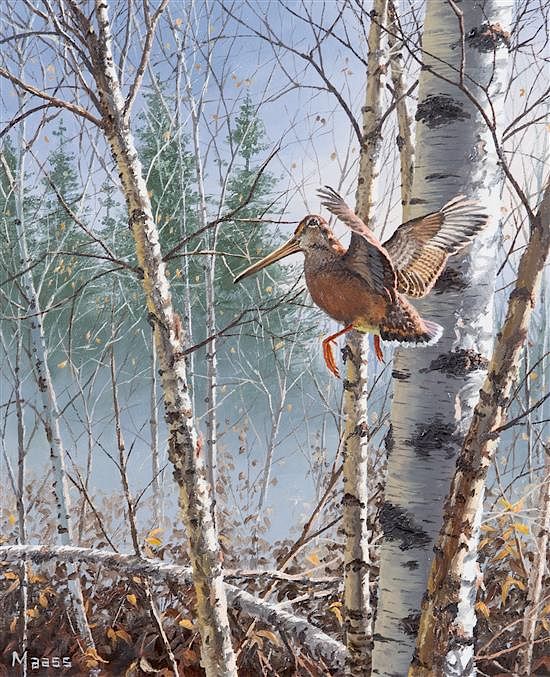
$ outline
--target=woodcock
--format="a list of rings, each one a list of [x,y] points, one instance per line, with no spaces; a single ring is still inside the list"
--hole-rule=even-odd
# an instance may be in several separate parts
[[[323,355],[328,368],[335,376],[339,376],[331,346],[339,336],[351,330],[373,334],[376,358],[383,361],[380,339],[406,345],[430,345],[438,341],[442,333],[442,326],[423,318],[405,297],[420,298],[428,294],[444,269],[447,259],[468,244],[486,224],[488,216],[478,205],[462,196],[455,197],[436,212],[408,221],[397,228],[393,235],[383,245],[333,188],[326,187],[317,191],[324,206],[353,231],[347,251],[335,236],[325,220],[320,215],[309,215],[302,219],[291,238],[270,254],[245,270],[235,278],[234,283],[297,251],[305,254],[304,268],[306,284],[313,300],[328,316],[345,325],[343,329],[323,340]]]

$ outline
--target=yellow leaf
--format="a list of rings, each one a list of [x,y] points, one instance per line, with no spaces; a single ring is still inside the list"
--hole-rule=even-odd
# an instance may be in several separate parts
[[[137,599],[135,594],[128,594],[126,597],[130,604],[134,605],[132,606],[137,606]]]
[[[16,521],[16,517],[11,512],[8,516],[8,520],[9,524],[13,526],[14,525]]]
[[[11,571],[8,571],[4,573],[4,577],[9,580],[19,580],[19,578],[17,574]]]
[[[512,505],[508,500],[503,497],[500,497],[498,501],[505,509],[506,510],[510,510],[512,509]]]
[[[283,341],[279,341],[274,345],[274,349],[275,351],[278,350],[284,346],[284,342]]]
[[[541,623],[546,631],[550,633],[550,623],[547,619],[543,619],[542,618]]]
[[[138,584],[141,584],[142,581],[141,578],[137,577],[138,576],[133,576],[132,579],[132,581]]]
[[[480,612],[486,619],[488,619],[490,615],[490,610],[488,606],[483,602],[482,601],[478,601],[475,605],[475,607],[476,611]]]
[[[37,607],[35,606],[34,608],[30,609],[27,610],[27,615],[31,618],[36,618],[38,617],[40,612],[39,611]]]
[[[188,629],[192,629],[193,627],[193,622],[189,619],[183,619],[178,622],[178,626]]]
[[[10,623],[10,624],[9,628],[11,633],[13,633],[15,632],[17,627],[17,623],[18,617],[16,616],[15,615]]]
[[[179,17],[175,19],[175,25],[179,27],[180,26],[181,26],[183,21],[181,17],[180,19]]]
[[[103,659],[97,652],[98,651],[94,648],[88,648],[84,653],[84,657],[87,658],[103,663],[108,663],[108,661]]]
[[[149,536],[156,536],[163,532],[164,530],[164,528],[160,527],[156,528],[155,528],[149,531]]]
[[[511,587],[514,586],[522,590],[525,590],[525,586],[523,582],[517,579],[512,578],[508,577],[502,585],[501,592],[501,600],[503,605],[505,604],[507,597]]]
[[[145,539],[148,544],[149,544],[153,546],[161,546],[162,542],[159,538],[151,536],[149,536]]]
[[[480,550],[484,548],[485,546],[491,542],[491,539],[489,538],[484,538],[479,542],[478,549]]]
[[[525,524],[520,522],[514,522],[513,525],[514,529],[519,532],[526,535],[529,535],[529,529],[528,525]]]
[[[132,639],[128,632],[123,629],[120,629],[116,631],[116,636],[119,637],[125,641],[128,645],[132,645]]]
[[[480,527],[481,531],[486,532],[492,532],[496,531],[495,527],[491,526],[493,525],[485,524],[487,525],[483,525]]]
[[[38,600],[41,607],[46,608],[48,607],[48,600],[47,595],[42,592],[42,593],[39,594]]]
[[[267,639],[273,644],[277,646],[281,646],[281,642],[279,639],[276,634],[271,631],[267,630],[260,630],[255,633],[256,635]]]
[[[61,369],[65,368],[67,364],[67,360],[65,360],[57,364],[57,367]]]
[[[344,624],[343,623],[343,617],[342,613],[340,609],[341,603],[334,603],[329,606],[329,611],[334,614],[340,625]]]
[[[106,633],[108,638],[116,642],[116,631],[111,627],[109,627]]]
[[[535,380],[538,378],[538,374],[536,372],[532,372],[529,376],[530,380],[534,381]]]
[[[320,560],[318,556],[314,551],[313,553],[312,553],[306,557],[306,560],[310,562],[313,566],[317,566],[320,564]]]
[[[527,91],[523,88],[520,88],[519,92],[519,96],[521,97],[525,96],[526,92]]]
[[[500,550],[495,556],[493,559],[495,560],[493,561],[499,561],[503,559],[507,556],[511,554],[511,549],[507,546],[506,546]]]
[[[267,286],[265,289],[265,290],[267,293],[271,293],[273,290],[272,286]]]

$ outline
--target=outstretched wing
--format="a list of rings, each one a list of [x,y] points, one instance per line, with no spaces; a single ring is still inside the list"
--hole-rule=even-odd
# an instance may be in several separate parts
[[[396,296],[396,275],[390,258],[385,250],[373,233],[353,211],[335,190],[326,186],[317,191],[323,205],[342,222],[352,230],[350,245],[342,260],[348,264],[349,270],[366,281],[370,288],[378,293],[389,296],[390,300],[394,301]]]
[[[478,204],[468,200],[463,196],[457,196],[443,206],[441,210],[407,222],[401,225],[384,245],[396,271],[398,292],[417,298],[425,296],[432,288],[442,271],[448,258],[467,245],[486,224],[488,216]]]

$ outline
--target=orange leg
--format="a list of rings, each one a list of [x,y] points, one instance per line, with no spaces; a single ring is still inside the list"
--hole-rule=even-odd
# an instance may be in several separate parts
[[[380,336],[375,334],[374,337],[374,348],[376,357],[378,361],[384,363],[384,357],[383,352],[381,347],[381,343]]]
[[[338,332],[326,338],[322,341],[323,355],[327,367],[335,377],[339,378],[339,372],[334,357],[331,344],[334,343],[337,338],[353,329],[353,325],[350,324]]]

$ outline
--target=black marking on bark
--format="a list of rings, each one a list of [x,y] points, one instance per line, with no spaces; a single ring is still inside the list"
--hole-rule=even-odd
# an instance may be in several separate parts
[[[448,95],[430,95],[418,104],[417,111],[415,117],[416,121],[422,121],[430,129],[439,127],[448,124],[457,120],[465,120],[471,117],[470,113],[463,108],[462,104]]]
[[[413,438],[404,441],[408,446],[412,447],[417,455],[424,458],[429,456],[434,452],[444,449],[448,458],[454,456],[454,448],[450,447],[454,441],[455,427],[451,424],[443,423],[441,419],[437,417],[429,423],[425,424],[417,424],[415,433]]]
[[[386,435],[384,439],[385,447],[387,456],[389,457],[394,449],[395,443],[393,435],[393,428],[390,422]]]
[[[405,381],[409,379],[411,374],[410,371],[406,370],[393,370],[391,375],[394,379],[398,380]]]
[[[415,198],[411,198],[410,203],[411,205],[420,204],[426,204],[428,201],[425,199],[414,197]]]
[[[404,566],[407,568],[412,571],[418,569],[419,566],[418,561],[414,560],[410,560],[406,562],[405,561]]]
[[[428,181],[441,180],[452,177],[455,178],[459,178],[459,176],[455,174],[438,173],[434,173],[432,174],[426,175],[425,180]]]
[[[364,503],[362,502],[354,495],[346,492],[342,499],[342,504],[348,506],[360,508],[364,508]]]
[[[426,548],[431,542],[431,538],[420,525],[416,524],[412,515],[406,510],[385,501],[380,513],[380,523],[385,537],[389,540],[400,542],[400,549],[404,551],[413,548]]]
[[[510,47],[510,33],[502,28],[499,23],[491,24],[485,22],[479,26],[471,29],[464,38],[469,47],[478,49],[481,52],[492,52],[502,46]]]
[[[360,558],[356,558],[345,564],[345,570],[348,571],[359,572],[363,570],[367,571],[370,569],[369,564]],[[363,618],[364,615],[361,611],[359,614],[359,618]]]
[[[340,351],[342,355],[342,362],[345,364],[348,360],[349,359],[353,359],[353,352],[349,346],[345,345]]]
[[[420,620],[420,612],[413,612],[407,616],[399,620],[399,625],[403,632],[407,635],[416,637],[419,628]]]
[[[460,292],[469,287],[468,282],[464,279],[460,272],[451,268],[445,268],[445,269],[437,281],[433,289],[433,293],[440,294],[448,292]]]
[[[453,376],[463,376],[475,371],[487,369],[489,362],[487,358],[472,349],[460,349],[439,355],[436,359],[431,362],[428,368],[419,370],[422,373],[433,371],[438,371]]]

